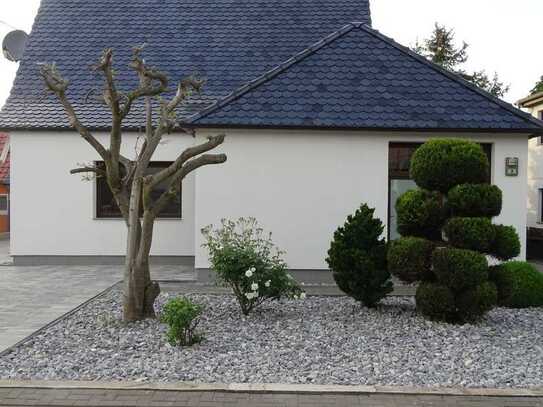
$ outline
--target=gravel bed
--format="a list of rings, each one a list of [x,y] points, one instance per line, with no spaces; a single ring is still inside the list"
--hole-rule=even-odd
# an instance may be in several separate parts
[[[184,381],[232,383],[295,383],[489,387],[543,387],[543,309],[512,310],[495,308],[479,325],[458,326],[429,322],[415,314],[413,298],[388,297],[378,309],[368,310],[347,297],[310,297],[303,301],[286,300],[268,304],[248,317],[242,317],[233,297],[228,295],[188,295],[195,301],[205,305],[206,310],[200,327],[207,339],[201,344],[190,348],[171,347],[164,338],[166,327],[155,320],[126,324],[120,321],[119,290],[115,289],[47,329],[0,359],[0,379],[100,380],[120,380],[161,382]],[[172,294],[161,294],[157,303],[158,309]]]

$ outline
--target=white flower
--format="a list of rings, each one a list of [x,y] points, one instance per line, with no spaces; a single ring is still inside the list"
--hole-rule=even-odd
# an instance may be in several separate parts
[[[245,272],[245,276],[249,278],[252,277],[253,273],[254,272],[250,269]]]
[[[256,293],[251,292],[249,293],[245,293],[245,297],[249,300],[252,300],[250,299],[254,298],[254,294]]]
[[[270,287],[271,285],[271,280],[269,280],[265,282],[265,287]]]
[[[259,293],[256,291],[257,292],[253,292],[253,298],[258,298],[259,297]]]
[[[298,298],[298,294],[297,296],[296,294],[292,297],[296,300],[298,300],[299,296]]]
[[[250,268],[250,269],[253,273],[256,272],[256,268],[254,267]]]
[[[299,297],[299,298],[303,300],[304,299],[306,298],[306,293],[304,292],[302,292]]]
[[[252,291],[257,291],[259,287],[258,283],[252,283],[251,286]]]
[[[293,279],[293,277],[289,274],[287,274],[287,276],[289,279]]]

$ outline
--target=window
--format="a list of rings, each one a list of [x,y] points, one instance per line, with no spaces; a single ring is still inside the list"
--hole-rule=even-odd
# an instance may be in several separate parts
[[[0,215],[7,215],[9,211],[9,196],[5,194],[1,194],[3,195],[0,195]]]
[[[397,231],[397,216],[395,206],[397,199],[406,192],[417,187],[414,181],[410,178],[409,171],[411,157],[416,150],[423,143],[390,143],[389,148],[389,186],[388,237],[390,241],[401,237]],[[481,145],[487,156],[490,163],[492,163],[491,156],[492,145],[486,143]],[[489,172],[487,182],[490,183],[491,179],[491,175]]]
[[[122,217],[121,213],[110,190],[105,178],[96,178],[96,218],[109,218],[113,219]],[[170,202],[158,216],[158,218],[181,218],[182,213],[181,202],[181,192]],[[172,162],[151,162],[149,166],[147,174],[153,174],[169,166]],[[156,186],[152,194],[152,200],[158,199],[167,187],[167,181]],[[103,162],[97,162],[96,165],[100,167],[104,166]]]

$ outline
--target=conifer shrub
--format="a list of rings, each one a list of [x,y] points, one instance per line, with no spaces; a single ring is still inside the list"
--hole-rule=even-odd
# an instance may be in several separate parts
[[[441,228],[445,219],[445,215],[441,197],[438,193],[434,193],[419,189],[406,192],[396,201],[397,223],[399,233],[404,236],[413,236],[427,238],[433,240],[439,240],[441,237]]]
[[[463,184],[455,186],[448,192],[447,199],[447,207],[450,212],[451,216],[460,217],[486,217],[491,218],[500,214],[502,207],[502,193],[498,186],[486,184]]]
[[[393,289],[386,263],[387,246],[384,238],[381,237],[384,229],[382,222],[374,216],[374,210],[363,204],[353,215],[349,215],[344,225],[336,230],[326,260],[333,273],[333,278],[340,289],[348,295],[368,307],[373,307]]]
[[[417,287],[416,296],[416,301],[417,309],[426,317],[431,320],[451,322],[455,320],[455,313],[456,307],[455,298],[452,292],[448,287],[432,282],[423,282]]]
[[[404,237],[390,243],[387,256],[389,272],[401,280],[407,283],[412,283],[419,280],[428,281],[433,279],[433,275],[431,269],[431,265],[432,253],[435,246],[431,241],[422,238],[412,237]]]
[[[501,225],[493,225],[494,229],[495,237],[490,250],[491,255],[500,260],[504,261],[512,259],[520,255],[521,247],[519,237],[514,227]]]
[[[459,293],[468,289],[476,287],[488,280],[488,262],[484,255],[474,251],[454,248],[439,248],[434,251],[432,259],[433,269],[437,279],[440,283],[449,288],[455,293]]]
[[[457,217],[449,219],[443,229],[448,242],[455,247],[473,250],[486,253],[490,250],[494,242],[496,231],[489,218],[479,217],[470,218],[464,217]]]
[[[498,293],[498,304],[505,307],[514,308],[543,307],[543,274],[539,272],[534,266],[526,262],[520,261],[511,261],[491,268],[490,273],[490,278],[496,285]]]

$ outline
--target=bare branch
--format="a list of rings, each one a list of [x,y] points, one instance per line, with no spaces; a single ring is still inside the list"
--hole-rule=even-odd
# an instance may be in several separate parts
[[[44,80],[49,91],[55,94],[61,103],[68,117],[71,126],[76,129],[79,133],[97,152],[104,160],[108,159],[109,154],[102,144],[100,143],[80,121],[77,116],[73,107],[66,96],[66,91],[70,83],[62,77],[54,64],[45,64],[40,66],[40,73]]]
[[[77,168],[70,170],[70,174],[89,173],[94,173],[98,176],[103,177],[107,176],[105,170],[95,167],[80,167],[82,168]]]

